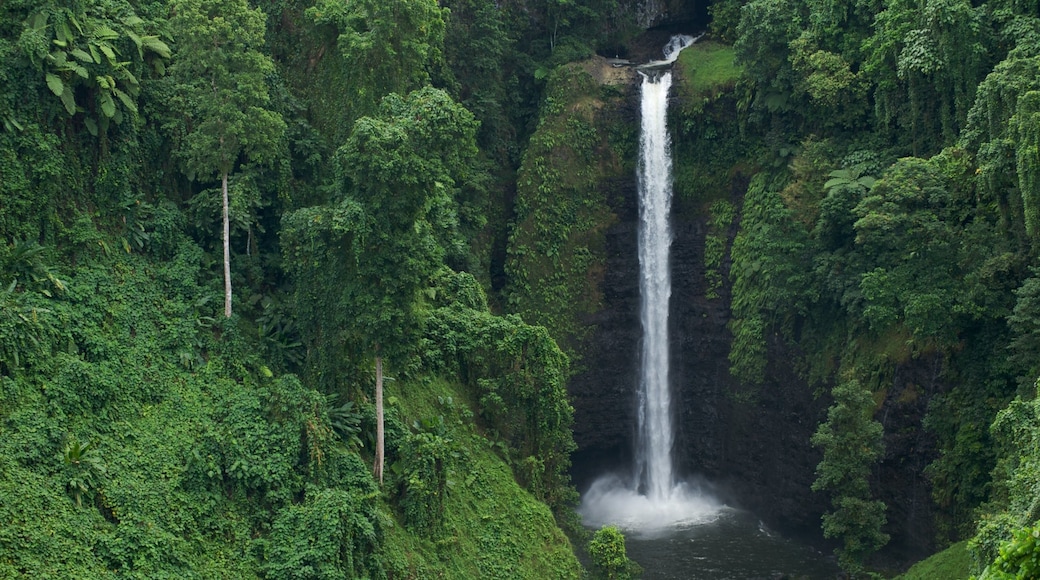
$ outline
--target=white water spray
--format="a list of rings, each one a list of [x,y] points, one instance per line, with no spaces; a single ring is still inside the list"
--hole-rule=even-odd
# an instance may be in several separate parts
[[[676,481],[671,460],[674,435],[670,402],[668,317],[671,288],[669,255],[672,237],[669,219],[672,193],[671,151],[667,127],[667,100],[673,76],[666,66],[675,61],[681,49],[697,41],[693,36],[675,36],[664,49],[665,59],[642,66],[641,111],[642,115],[638,179],[640,224],[639,245],[642,339],[640,379],[637,394],[637,439],[633,480],[629,485],[616,476],[600,477],[585,495],[579,510],[588,525],[615,524],[631,530],[647,531],[675,525],[701,523],[715,520],[720,509],[717,502],[686,483]]]

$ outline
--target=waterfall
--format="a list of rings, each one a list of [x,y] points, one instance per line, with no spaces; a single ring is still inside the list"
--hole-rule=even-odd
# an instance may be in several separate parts
[[[674,63],[682,49],[694,43],[699,38],[676,34],[663,49],[665,59],[645,65],[642,70],[640,152],[637,181],[639,200],[639,229],[638,244],[640,271],[641,321],[643,332],[637,400],[637,442],[635,458],[635,481],[651,501],[661,501],[669,498],[675,490],[671,456],[674,438],[671,417],[669,342],[668,332],[669,302],[671,293],[670,250],[672,239],[670,220],[672,189],[671,145],[667,127],[668,97],[672,82],[672,72],[661,67]]]
[[[670,212],[672,191],[670,141],[667,131],[667,100],[671,82],[671,71],[642,74],[641,103],[642,118],[638,182],[640,223],[638,245],[640,272],[641,320],[643,332],[637,402],[636,480],[652,501],[666,499],[672,491],[673,483],[671,454],[673,441],[670,407],[668,317],[671,284],[669,255],[671,243]]]
[[[669,254],[672,239],[670,217],[672,191],[671,150],[667,127],[667,100],[672,81],[670,66],[682,49],[696,41],[692,36],[674,36],[664,50],[665,59],[639,67],[642,76],[641,103],[640,159],[638,164],[639,222],[638,246],[640,270],[641,320],[643,333],[640,356],[640,377],[637,386],[637,430],[633,479],[629,482],[614,474],[599,478],[584,496],[579,510],[588,525],[613,524],[636,530],[654,530],[670,525],[697,523],[714,518],[720,508],[713,499],[677,479],[673,472],[672,455],[674,436],[670,395],[668,318],[671,283]]]

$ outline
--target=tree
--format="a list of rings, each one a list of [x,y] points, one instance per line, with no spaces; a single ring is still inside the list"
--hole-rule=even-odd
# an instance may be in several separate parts
[[[949,323],[951,314],[970,314],[973,310],[962,290],[963,262],[958,267],[959,249],[957,225],[959,221],[959,201],[952,192],[951,180],[941,169],[942,155],[929,160],[905,157],[890,167],[854,209],[857,251],[865,264],[859,285],[863,298],[863,316],[873,330],[880,332],[899,322],[910,330],[918,342],[933,341],[949,344],[956,340]]]
[[[364,242],[354,246],[357,276],[347,287],[347,304],[355,305],[353,316],[356,336],[375,355],[377,432],[375,474],[382,483],[383,461],[382,364],[384,355],[401,356],[420,328],[418,309],[414,308],[420,288],[441,265],[445,247],[455,242],[452,230],[458,219],[438,219],[437,212],[451,206],[456,178],[461,178],[476,152],[475,140],[476,122],[470,113],[452,101],[444,92],[428,87],[410,94],[405,100],[393,93],[383,100],[381,118],[360,118],[348,143],[337,152],[341,174],[349,183],[349,189],[365,209],[366,226]]]
[[[1009,346],[1011,353],[1010,358],[1023,372],[1023,378],[1040,376],[1040,366],[1036,359],[1036,353],[1040,351],[1040,306],[1040,273],[1034,267],[1032,271],[1033,276],[1025,280],[1021,287],[1014,291],[1017,298],[1013,313],[1007,318],[1008,324],[1013,333],[1014,337]]]
[[[736,32],[738,38],[734,44],[738,62],[743,66],[747,76],[756,84],[759,91],[756,100],[770,110],[789,108],[788,100],[791,94],[795,77],[789,63],[789,44],[799,36],[803,24],[797,3],[790,0],[753,0],[742,6],[740,20]]]
[[[876,17],[873,35],[864,41],[864,73],[876,86],[874,98],[880,123],[902,134],[909,125],[911,142],[915,155],[935,150],[940,143],[953,141],[962,127],[974,99],[975,88],[985,71],[986,40],[983,27],[984,8],[975,6],[967,0],[927,0],[923,2],[898,0],[889,3]]]
[[[266,15],[259,9],[250,9],[247,0],[176,0],[170,24],[177,43],[177,52],[170,72],[175,81],[183,120],[178,153],[190,177],[220,175],[222,191],[222,232],[225,291],[225,317],[231,317],[230,236],[228,177],[244,159],[262,164],[272,157],[285,130],[285,123],[279,114],[266,108],[270,102],[266,77],[274,71],[273,60],[263,52]]]
[[[310,330],[313,341],[338,340],[342,349],[374,356],[377,427],[374,474],[382,481],[384,443],[382,409],[383,359],[402,360],[417,340],[422,326],[423,311],[417,307],[422,289],[442,265],[446,248],[459,245],[454,210],[457,184],[465,180],[477,151],[475,143],[476,122],[471,114],[442,91],[428,87],[402,97],[392,93],[382,101],[380,116],[358,118],[349,141],[336,152],[335,163],[342,199],[337,205],[300,210],[287,217],[283,238],[289,264],[297,278],[301,326]],[[327,302],[325,293],[332,293],[336,299]]]
[[[390,2],[379,0],[317,0],[314,6],[307,9],[306,14],[319,25],[331,25],[338,33],[337,44],[342,55],[351,65],[349,73],[350,84],[345,104],[356,116],[372,114],[381,98],[391,93],[405,94],[421,87],[429,81],[431,72],[444,64],[442,52],[448,10],[439,6],[437,0],[397,0]]]
[[[867,478],[872,465],[881,457],[883,449],[883,430],[881,424],[873,419],[874,403],[870,391],[862,387],[856,379],[846,379],[832,389],[834,403],[828,411],[827,421],[821,424],[811,440],[814,446],[822,448],[824,456],[816,469],[817,478],[811,487],[815,491],[831,491],[833,510],[823,516],[824,537],[841,539],[843,543],[837,550],[840,566],[854,578],[861,570],[864,557],[888,542],[888,535],[880,530],[886,522],[884,502],[870,499],[870,486]]]

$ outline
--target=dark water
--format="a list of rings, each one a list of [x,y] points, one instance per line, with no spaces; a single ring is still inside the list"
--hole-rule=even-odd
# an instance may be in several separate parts
[[[643,580],[727,580],[778,579],[783,578],[816,580],[833,579],[838,576],[839,570],[831,557],[765,529],[752,514],[723,507],[715,520],[651,532],[625,531],[627,554],[643,567]]]

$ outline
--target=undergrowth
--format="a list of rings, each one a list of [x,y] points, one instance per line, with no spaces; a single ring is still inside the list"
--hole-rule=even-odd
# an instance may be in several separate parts
[[[500,448],[479,430],[469,390],[453,382],[421,377],[391,384],[388,417],[388,451],[392,473],[382,490],[373,481],[367,439],[374,411],[367,400],[346,408],[289,374],[274,373],[264,360],[250,325],[235,317],[226,322],[217,312],[220,280],[206,269],[200,249],[183,239],[170,259],[154,260],[144,254],[81,254],[78,266],[57,274],[63,289],[38,298],[31,288],[17,288],[20,294],[30,294],[42,328],[4,327],[4,340],[16,332],[34,332],[35,341],[21,341],[19,362],[0,371],[0,577],[65,578],[579,578],[582,570],[548,506],[519,485]]]

